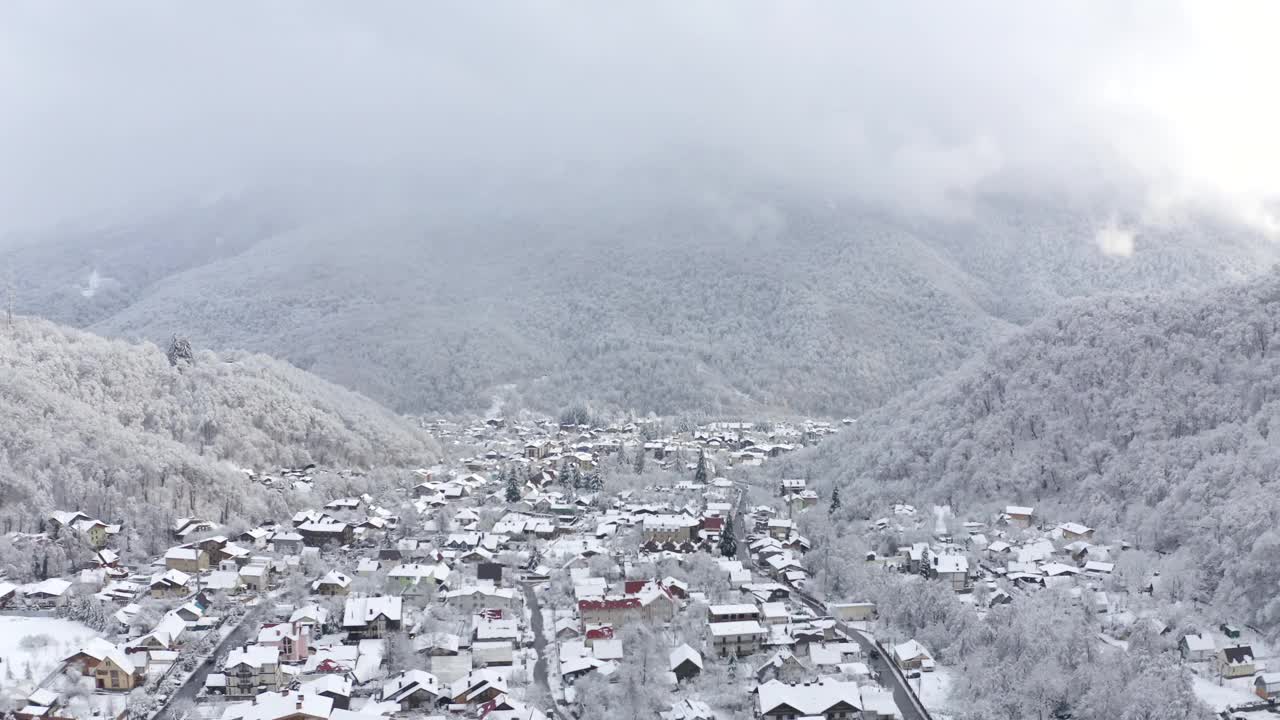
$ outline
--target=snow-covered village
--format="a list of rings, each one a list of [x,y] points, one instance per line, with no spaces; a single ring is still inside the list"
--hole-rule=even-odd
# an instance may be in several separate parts
[[[1237,718],[1267,717],[1280,693],[1280,673],[1267,670],[1272,648],[1258,632],[1229,618],[1201,616],[1162,602],[1161,584],[1181,581],[1151,572],[1128,542],[1065,517],[1045,518],[1034,507],[1008,505],[984,517],[959,517],[946,507],[901,504],[865,509],[856,523],[834,523],[850,511],[830,484],[786,474],[792,453],[819,444],[851,422],[716,422],[679,429],[656,419],[599,425],[493,417],[472,423],[425,421],[450,459],[433,467],[406,469],[381,491],[342,494],[365,484],[361,475],[314,467],[242,471],[243,481],[313,503],[264,522],[175,516],[167,529],[173,545],[154,557],[130,549],[126,526],[73,509],[54,511],[40,533],[9,533],[4,541],[29,556],[38,579],[0,582],[0,695],[16,720],[371,720],[375,718],[574,718],[922,720],[949,718],[951,692],[970,670],[938,645],[965,624],[997,616],[1019,596],[1042,596],[1061,614],[1084,613],[1094,631],[1074,646],[1082,662],[1123,663],[1131,644],[1160,645],[1177,654],[1200,700]]]

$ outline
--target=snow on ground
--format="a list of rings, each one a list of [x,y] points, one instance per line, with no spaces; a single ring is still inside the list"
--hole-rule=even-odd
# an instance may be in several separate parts
[[[953,516],[952,508],[948,505],[941,506],[933,506],[932,510],[935,518],[934,533],[941,535],[947,533],[947,519]]]
[[[919,678],[910,680],[911,686],[917,690],[917,694],[924,706],[931,712],[946,710],[952,685],[952,675],[950,669],[940,666],[931,672],[922,672]]]
[[[85,642],[101,634],[80,623],[59,618],[0,616],[0,696],[22,695],[29,692],[60,664],[62,660],[78,651]]]
[[[1226,681],[1220,686],[1216,680],[1211,680],[1193,673],[1193,689],[1197,697],[1216,711],[1220,711],[1232,706],[1247,704],[1258,701],[1258,697],[1249,691],[1249,685],[1242,685],[1237,681],[1246,680],[1252,684],[1253,677]]]
[[[471,669],[471,653],[463,652],[455,656],[434,656],[430,658],[429,669],[442,683],[451,683],[465,676]]]

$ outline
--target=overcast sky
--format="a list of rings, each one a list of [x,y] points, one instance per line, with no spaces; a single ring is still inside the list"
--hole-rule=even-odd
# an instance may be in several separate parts
[[[1267,2],[958,3],[787,2],[502,3],[372,2],[69,2],[17,0],[0,5],[0,208],[9,227],[74,218],[109,208],[154,208],[188,194],[343,176],[354,171],[391,176],[420,172],[459,181],[497,173],[520,186],[708,158],[762,176],[929,215],[963,214],[973,193],[987,187],[1104,197],[1121,190],[1141,190],[1141,205],[1124,211],[1157,214],[1195,200],[1265,228],[1274,224],[1264,207],[1280,178],[1280,102],[1270,88],[1280,61],[1271,33],[1280,25],[1280,4]]]

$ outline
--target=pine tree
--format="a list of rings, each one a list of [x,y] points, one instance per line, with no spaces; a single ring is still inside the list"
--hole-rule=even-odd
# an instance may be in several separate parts
[[[635,474],[639,475],[643,473],[645,469],[646,454],[644,446],[642,445],[637,451],[635,459],[634,468]]]
[[[506,471],[506,478],[505,498],[507,502],[512,503],[518,502],[521,498],[521,494],[516,479],[516,473],[513,471]]]
[[[833,514],[842,507],[838,486],[833,488],[829,508],[829,514]]]
[[[734,533],[733,519],[731,516],[726,519],[722,532],[719,544],[719,549],[720,553],[723,557],[730,558],[736,557],[737,553],[737,545]]]
[[[707,467],[705,451],[700,451],[699,457],[694,476],[694,482],[698,484],[705,484],[707,481]]]

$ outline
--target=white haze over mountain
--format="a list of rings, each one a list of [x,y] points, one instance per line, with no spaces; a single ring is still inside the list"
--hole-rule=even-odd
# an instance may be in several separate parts
[[[0,154],[0,211],[8,228],[154,211],[168,202],[275,184],[311,188],[360,176],[440,182],[479,192],[548,182],[573,188],[652,163],[731,163],[755,175],[912,214],[964,216],[977,193],[1013,189],[1090,198],[1136,225],[1164,219],[1190,204],[1208,206],[1269,232],[1277,229],[1273,189],[1280,186],[1280,101],[1258,90],[1257,73],[1280,64],[1269,30],[1280,24],[1280,8],[1271,3],[1098,2],[1044,5],[839,2],[735,3],[528,3],[492,8],[467,4],[284,2],[207,4],[19,2],[0,10]]]
[[[1280,12],[1268,4],[1082,3],[1052,7],[907,3],[522,3],[501,9],[427,3],[282,2],[200,5],[18,3],[0,9],[0,104],[0,196],[0,282],[14,287],[16,310],[108,335],[162,342],[179,333],[205,349],[239,348],[272,354],[406,412],[480,411],[497,401],[546,409],[582,402],[601,410],[735,412],[745,408],[840,415],[861,412],[958,364],[1069,298],[1106,293],[1194,290],[1251,278],[1277,259],[1272,181],[1280,169],[1277,104],[1247,82],[1277,54],[1263,33]]]

